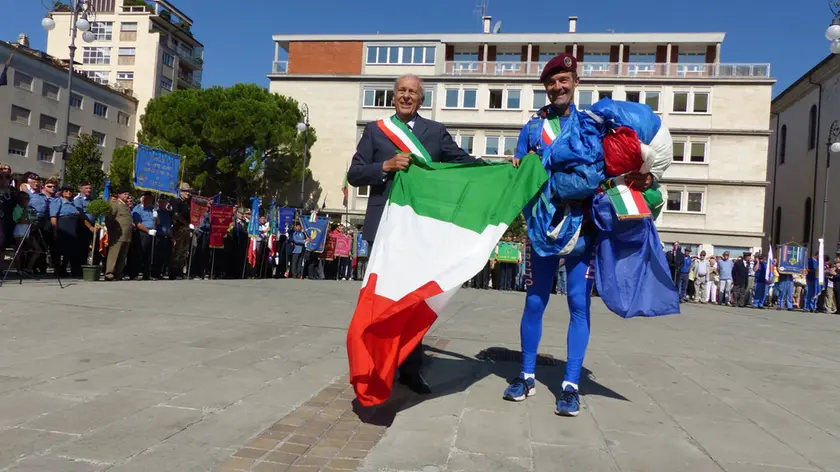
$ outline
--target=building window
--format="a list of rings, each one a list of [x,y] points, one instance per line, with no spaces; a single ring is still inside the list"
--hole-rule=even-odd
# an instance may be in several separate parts
[[[547,92],[544,90],[534,90],[533,95],[532,110],[537,110],[547,105],[548,101]]]
[[[608,63],[610,62],[608,53],[585,53],[583,59],[584,63],[588,62],[593,63]]]
[[[108,106],[95,101],[94,105],[94,109],[93,111],[94,115],[104,118],[107,118],[108,108]]]
[[[122,111],[118,111],[117,120],[118,124],[125,126],[129,126],[130,116]]]
[[[802,241],[807,244],[810,240],[811,226],[812,202],[810,197],[806,199],[805,206],[805,215],[803,223],[803,236]]]
[[[15,105],[11,105],[11,121],[28,126],[30,123],[30,117],[31,113],[30,110]]]
[[[496,157],[513,156],[515,153],[518,137],[510,136],[486,136],[485,141],[485,156]]]
[[[473,109],[477,108],[477,89],[471,88],[447,88],[445,91],[445,101],[444,108],[458,108]]]
[[[365,197],[365,198],[369,196],[369,186],[362,186],[356,188],[356,196],[359,197]]]
[[[72,123],[71,124],[70,122],[68,132],[69,130],[69,135],[72,137],[79,138],[77,137],[81,134],[81,130],[80,126]]]
[[[109,71],[84,71],[85,76],[86,76],[96,83],[102,85],[108,85],[109,81]]]
[[[135,56],[136,54],[136,48],[134,47],[120,47],[119,50],[119,56]]]
[[[779,165],[784,164],[786,155],[786,136],[787,132],[786,125],[782,125],[779,138]]]
[[[705,189],[686,187],[677,187],[667,186],[668,200],[666,204],[666,211],[670,212],[693,213],[703,213],[705,210]]]
[[[707,163],[708,147],[708,141],[699,138],[673,137],[673,161],[684,163]]]
[[[170,67],[173,67],[174,63],[174,56],[171,55],[167,53],[163,53],[163,64]]]
[[[367,53],[367,64],[397,64],[410,65],[435,64],[435,47],[429,46],[368,46]]]
[[[612,91],[610,90],[606,91],[599,91],[598,94],[598,100],[600,100],[606,98],[612,99]]]
[[[75,93],[71,93],[70,96],[70,106],[74,108],[81,109],[82,109],[83,98],[82,96]]]
[[[98,41],[108,41],[112,40],[113,22],[92,22],[90,27],[90,31],[94,34],[94,39]]]
[[[54,133],[57,132],[57,119],[53,117],[44,114],[40,114],[40,129]]]
[[[171,80],[165,77],[161,77],[160,85],[162,89],[169,91],[172,91],[173,84]]]
[[[816,146],[817,122],[817,106],[813,105],[810,110],[809,119],[808,146],[808,150],[813,150]]]
[[[134,73],[132,72],[118,72],[117,75],[117,79],[120,80],[133,80],[134,78]]]
[[[576,104],[579,109],[586,109],[590,107],[594,103],[593,98],[594,100],[594,91],[588,90],[580,90],[578,93],[578,99]]]
[[[507,90],[506,109],[521,109],[521,102],[520,98],[521,92],[520,90]]]
[[[655,53],[633,53],[631,52],[629,56],[629,63],[655,63],[656,61],[655,57]]]
[[[23,90],[32,91],[33,77],[19,71],[20,70],[14,70],[14,86]]]
[[[683,64],[683,63],[692,64],[705,64],[706,60],[706,56],[705,53],[680,53],[678,56],[678,63]]]
[[[424,90],[424,99],[421,108],[432,108],[434,105],[434,89],[429,88]]]
[[[43,81],[42,88],[42,96],[55,101],[59,101],[59,93],[60,89],[59,87],[49,83]]]
[[[137,22],[123,22],[122,24],[121,22],[121,27],[120,31],[127,32],[135,32],[138,30],[138,26]]]
[[[15,155],[25,157],[27,156],[28,147],[28,143],[24,141],[18,140],[13,138],[9,138],[8,153],[10,155]]]
[[[54,150],[51,148],[43,146],[38,146],[37,151],[38,152],[37,159],[38,161],[48,163],[52,163],[54,160]]]
[[[108,65],[110,64],[111,47],[83,47],[83,64]]]
[[[115,141],[115,147],[120,147],[125,146],[128,144],[127,141],[124,140],[119,138],[116,138]]]
[[[653,91],[643,90],[641,91],[627,91],[625,94],[625,100],[629,102],[642,103],[647,105],[655,112],[659,112],[661,91]]]
[[[501,109],[502,107],[504,90],[500,89],[490,89],[489,92],[489,109]]]
[[[777,207],[775,211],[774,225],[773,242],[774,245],[778,245],[780,241],[781,221],[781,207]]]
[[[521,91],[518,89],[489,89],[489,109],[499,109],[516,110],[521,109]]]
[[[454,137],[455,142],[466,152],[471,155],[473,155],[474,149],[474,136],[470,134],[463,134],[458,131]]]
[[[364,91],[363,106],[371,108],[386,108],[391,107],[394,95],[393,89],[382,89],[366,88]]]
[[[673,108],[673,112],[680,113],[709,113],[709,92],[687,91],[678,91],[674,93]]]
[[[91,135],[95,138],[96,138],[98,146],[103,147],[105,146],[106,140],[106,135],[102,133],[100,133],[96,131],[92,131]]]

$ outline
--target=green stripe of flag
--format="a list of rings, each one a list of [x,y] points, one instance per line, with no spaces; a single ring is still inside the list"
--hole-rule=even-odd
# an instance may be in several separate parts
[[[524,207],[541,189],[548,177],[539,157],[525,156],[517,169],[509,164],[492,164],[484,162],[461,164],[426,162],[415,158],[408,170],[397,174],[390,193],[389,202],[396,205],[409,206],[419,215],[447,222],[480,233],[488,226],[511,223]]]
[[[620,191],[618,188],[614,187],[607,190],[607,194],[610,200],[613,205],[617,215],[622,216],[628,215],[629,211],[625,204]]]

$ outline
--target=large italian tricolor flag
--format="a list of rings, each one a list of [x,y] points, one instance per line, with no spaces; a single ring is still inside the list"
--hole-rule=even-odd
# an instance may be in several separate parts
[[[548,178],[538,155],[524,157],[519,168],[506,164],[446,164],[414,159],[409,169],[396,175],[378,230],[356,309],[348,331],[347,344],[351,381],[361,405],[370,406],[384,402],[390,395],[396,369],[417,345],[460,286],[484,267],[491,252],[516,216],[539,191]]]

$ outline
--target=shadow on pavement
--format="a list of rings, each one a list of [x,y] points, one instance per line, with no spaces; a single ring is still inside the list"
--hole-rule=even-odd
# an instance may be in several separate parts
[[[508,381],[519,375],[520,363],[517,359],[500,361],[486,360],[428,346],[424,346],[426,352],[434,355],[426,357],[425,377],[432,389],[432,394],[425,396],[415,395],[399,384],[395,382],[391,397],[386,403],[372,408],[361,407],[354,399],[353,410],[363,422],[381,426],[390,426],[398,413],[426,401],[465,391],[474,384],[491,375],[503,378]],[[550,390],[556,399],[562,392],[562,384],[565,371],[565,362],[553,358],[540,355],[537,362],[536,374],[538,381]],[[595,381],[593,373],[584,366],[581,375],[580,393],[584,396],[592,395],[606,397],[624,401],[631,401],[619,393]],[[518,351],[510,351],[504,348],[491,348],[478,354],[496,350],[521,355]],[[503,391],[499,391],[498,401],[504,401],[502,397]]]

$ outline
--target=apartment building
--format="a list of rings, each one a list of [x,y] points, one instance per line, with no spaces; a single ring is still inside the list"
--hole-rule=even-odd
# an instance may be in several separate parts
[[[77,38],[76,67],[97,83],[111,86],[131,94],[138,99],[141,116],[149,100],[181,88],[200,88],[203,65],[203,45],[195,39],[191,30],[193,21],[170,2],[163,0],[90,0],[93,10],[91,17],[91,30],[95,39],[90,43],[82,42],[81,35]],[[72,17],[70,12],[59,9],[51,13],[57,26],[47,34],[47,54],[66,60],[69,56],[69,34]]]
[[[770,140],[767,164],[767,179],[770,184],[767,192],[764,216],[766,239],[775,244],[796,243],[808,246],[812,253],[816,253],[819,239],[824,235],[826,255],[840,249],[840,173],[837,162],[838,154],[834,154],[834,167],[830,168],[827,162],[831,144],[840,141],[840,56],[831,54],[776,97],[771,104],[771,129],[775,132]],[[823,213],[827,207],[826,219],[823,225]],[[830,171],[828,183],[825,175]]]
[[[74,77],[72,93],[67,90],[67,64],[42,52],[33,50],[23,45],[0,41],[0,65],[9,61],[6,86],[0,87],[0,144],[6,148],[0,156],[0,161],[9,163],[15,172],[35,171],[43,176],[59,175],[62,155],[53,149],[64,142],[68,101],[71,107],[70,122],[70,146],[82,132],[97,137],[102,150],[104,169],[108,168],[114,148],[134,141],[138,100],[127,94],[97,83],[81,75]]]
[[[471,154],[488,159],[502,159],[513,154],[519,130],[532,114],[547,102],[545,91],[537,79],[545,63],[558,53],[567,52],[578,58],[581,81],[574,102],[584,109],[602,97],[646,103],[663,118],[674,136],[674,162],[662,182],[668,193],[667,206],[657,221],[662,240],[714,252],[747,250],[762,245],[766,167],[772,80],[769,64],[738,64],[721,62],[724,33],[577,33],[577,17],[571,17],[567,34],[491,33],[491,19],[485,16],[481,34],[274,35],[275,54],[272,72],[268,75],[272,92],[290,96],[307,104],[319,138],[312,151],[310,169],[323,190],[328,210],[343,213],[340,185],[365,123],[390,116],[393,81],[400,74],[411,73],[423,77],[426,87],[426,100],[421,115],[445,123],[456,141]],[[367,188],[351,189],[348,211],[353,221],[366,210]]]

